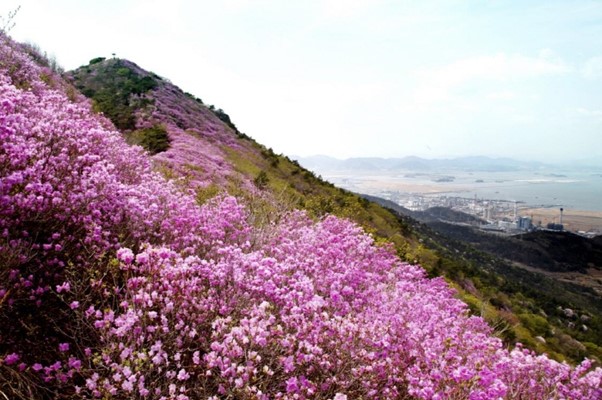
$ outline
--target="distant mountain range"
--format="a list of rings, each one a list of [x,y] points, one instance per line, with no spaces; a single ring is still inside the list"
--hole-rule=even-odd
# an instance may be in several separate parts
[[[600,167],[601,160],[595,159],[586,159],[573,163],[557,162],[553,159],[549,164],[537,161],[523,161],[510,158],[494,158],[483,156],[473,156],[453,158],[430,159],[413,156],[397,158],[362,157],[339,159],[323,155],[304,157],[295,157],[304,167],[316,171],[389,171],[428,171],[446,169],[468,171],[479,171],[496,172],[545,169],[555,166],[566,166],[582,168]]]

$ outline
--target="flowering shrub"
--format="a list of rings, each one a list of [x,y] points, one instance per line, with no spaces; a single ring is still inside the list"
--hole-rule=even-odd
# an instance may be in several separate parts
[[[241,245],[221,247],[211,261],[195,256],[184,257],[164,247],[148,247],[136,255],[128,249],[119,250],[120,269],[128,271],[127,290],[119,309],[102,312],[91,307],[86,313],[101,333],[103,347],[98,349],[94,370],[107,371],[88,380],[83,391],[94,396],[144,397],[150,393],[157,398],[204,398],[215,394],[240,398],[333,398],[344,394],[352,398],[398,398],[411,395],[417,398],[474,399],[519,398],[595,398],[599,396],[600,370],[588,373],[588,362],[576,369],[519,349],[507,353],[480,318],[467,316],[466,309],[441,279],[427,280],[420,268],[399,262],[389,249],[375,247],[371,239],[349,222],[332,217],[315,224],[301,214],[291,214],[273,232],[272,238],[257,250]]]
[[[56,91],[40,80],[39,75],[46,71],[34,64],[7,37],[2,37],[0,51],[0,232],[0,297],[1,351],[13,354],[11,349],[32,348],[47,341],[56,345],[67,337],[78,333],[64,331],[74,313],[71,305],[77,295],[91,296],[89,285],[100,290],[97,296],[105,296],[107,278],[120,279],[105,267],[114,251],[124,245],[137,249],[142,242],[170,245],[174,250],[192,252],[210,249],[215,240],[235,240],[228,236],[230,226],[236,224],[228,219],[240,216],[225,200],[220,206],[224,213],[208,213],[197,207],[193,198],[184,195],[152,171],[149,159],[137,148],[126,146],[118,132],[108,129],[109,123],[101,117],[93,115],[85,102],[71,103],[61,91]],[[202,221],[225,215],[223,220],[209,228]],[[33,329],[38,324],[44,328]]]
[[[415,398],[420,399],[601,399],[602,370],[585,361],[575,368],[519,348],[507,351],[481,318],[468,316],[466,307],[442,279],[427,279],[422,268],[400,262],[389,247],[378,246],[354,223],[330,216],[316,222],[300,212],[291,212],[257,230],[244,206],[232,197],[217,197],[198,207],[192,197],[152,171],[149,158],[137,147],[129,147],[104,118],[92,113],[87,102],[71,102],[61,90],[55,90],[39,78],[41,69],[20,52],[17,46],[4,36],[0,38],[0,356],[0,391],[5,397],[173,399],[220,398],[279,399]]]

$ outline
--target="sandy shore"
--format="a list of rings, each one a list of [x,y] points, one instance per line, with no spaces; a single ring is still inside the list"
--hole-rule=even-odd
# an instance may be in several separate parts
[[[597,231],[602,232],[602,212],[565,209],[563,213],[563,224],[566,230],[575,231]],[[541,220],[541,224],[544,226],[548,223],[560,223],[560,213],[558,208],[520,208],[520,215],[531,216],[533,219],[533,223],[537,225]]]

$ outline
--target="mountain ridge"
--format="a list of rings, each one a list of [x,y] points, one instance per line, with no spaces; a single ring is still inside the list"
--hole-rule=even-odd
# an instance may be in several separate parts
[[[343,159],[320,155],[320,156],[297,157],[305,167],[319,171],[338,170],[361,170],[358,165],[368,166],[367,170],[384,170],[388,171],[403,170],[426,170],[438,168],[447,168],[471,171],[516,171],[524,169],[537,169],[550,167],[552,165],[536,161],[523,161],[505,157],[496,158],[483,156],[468,156],[449,158],[426,158],[415,156],[394,157],[390,158],[372,157],[355,157]]]

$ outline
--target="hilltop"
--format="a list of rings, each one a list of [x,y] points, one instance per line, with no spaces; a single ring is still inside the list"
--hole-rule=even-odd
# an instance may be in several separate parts
[[[420,232],[411,232],[411,223],[379,206],[322,181],[286,157],[275,154],[238,131],[226,112],[212,107],[128,61],[96,59],[68,76],[73,85],[29,55],[25,48],[2,34],[0,38],[0,232],[0,393],[9,398],[248,398],[317,398],[342,400],[349,398],[566,398],[585,399],[600,398],[601,369],[586,361],[574,367],[518,347],[508,350],[484,319],[474,315],[442,278],[429,278],[425,270],[398,257],[436,257],[435,251],[422,249]]]
[[[131,121],[120,129],[128,143],[140,144],[153,154],[153,163],[168,178],[183,180],[187,188],[193,190],[197,199],[202,202],[222,192],[241,197],[266,213],[262,218],[270,218],[268,214],[280,210],[303,209],[316,218],[329,214],[351,218],[368,231],[393,243],[400,252],[410,251],[419,245],[418,239],[405,229],[404,222],[382,207],[346,190],[338,188],[303,167],[299,163],[260,144],[239,130],[226,112],[175,86],[169,80],[144,70],[128,60],[96,58],[88,64],[66,74],[66,79],[92,100],[93,108],[108,117],[119,127],[121,119]],[[144,137],[157,131],[163,131],[167,139],[159,152],[145,145]],[[131,90],[141,81],[146,81],[148,86],[145,91]],[[121,110],[127,110],[127,117]]]

